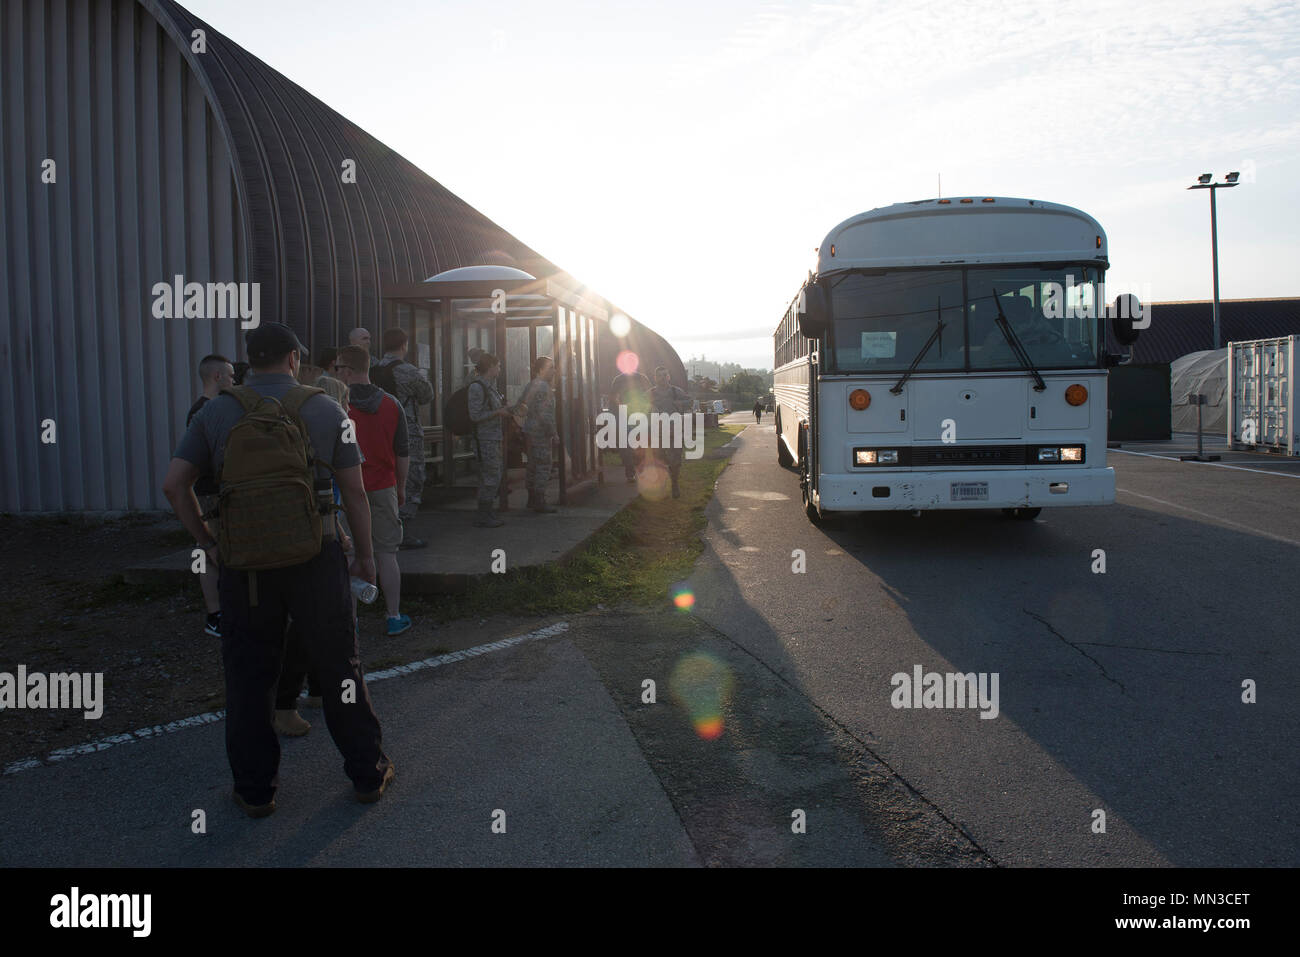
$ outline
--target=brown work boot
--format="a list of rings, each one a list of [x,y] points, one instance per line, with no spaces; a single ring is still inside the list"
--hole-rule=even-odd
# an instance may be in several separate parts
[[[294,708],[286,710],[276,710],[273,724],[277,733],[287,736],[298,737],[306,734],[313,726],[300,716]]]

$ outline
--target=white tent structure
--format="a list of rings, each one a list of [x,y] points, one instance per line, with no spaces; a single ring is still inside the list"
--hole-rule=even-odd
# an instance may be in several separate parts
[[[1188,404],[1187,395],[1195,393],[1205,394],[1207,402],[1202,410],[1202,428],[1204,432],[1226,435],[1227,385],[1227,348],[1189,353],[1172,361],[1170,367],[1171,425],[1174,432],[1195,432],[1197,428],[1197,411],[1195,406]]]

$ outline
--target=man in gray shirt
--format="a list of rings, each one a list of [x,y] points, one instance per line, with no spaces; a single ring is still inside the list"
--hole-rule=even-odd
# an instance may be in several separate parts
[[[361,673],[351,601],[349,575],[375,582],[369,507],[363,486],[358,445],[345,439],[348,417],[336,401],[323,394],[309,397],[300,408],[315,460],[332,466],[355,539],[356,556],[350,568],[330,523],[319,554],[302,564],[253,573],[220,567],[219,588],[222,617],[222,649],[226,680],[226,747],[234,779],[234,799],[249,816],[262,817],[274,812],[280,749],[273,725],[274,699],[284,653],[287,617],[307,636],[311,670],[320,678],[327,724],[361,802],[377,801],[393,778],[393,765],[383,750],[381,730]],[[207,403],[194,418],[176,450],[164,482],[164,492],[185,527],[206,550],[208,562],[218,562],[216,544],[204,526],[193,491],[194,481],[205,472],[220,477],[228,434],[244,413],[236,397],[223,393]],[[296,383],[303,348],[288,326],[265,322],[245,335],[251,371],[244,383],[266,397],[281,401]],[[329,470],[316,465],[316,489],[323,503],[331,500]],[[250,575],[256,575],[256,598],[250,597]]]

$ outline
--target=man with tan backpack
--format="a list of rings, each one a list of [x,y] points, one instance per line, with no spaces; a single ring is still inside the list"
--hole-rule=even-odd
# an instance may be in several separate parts
[[[375,582],[369,509],[362,481],[359,452],[348,417],[334,399],[296,381],[303,348],[287,325],[265,322],[245,335],[251,370],[242,387],[224,390],[196,415],[177,448],[164,481],[164,492],[182,523],[205,549],[208,562],[218,562],[223,660],[226,678],[226,745],[234,780],[234,800],[252,818],[274,812],[280,752],[272,716],[289,615],[305,636],[310,666],[321,682],[326,721],[360,802],[377,802],[394,776],[361,670],[351,607],[350,576]],[[205,471],[218,477],[217,540],[210,537],[191,487]],[[331,472],[339,487],[357,549],[350,569],[338,540],[330,484]]]

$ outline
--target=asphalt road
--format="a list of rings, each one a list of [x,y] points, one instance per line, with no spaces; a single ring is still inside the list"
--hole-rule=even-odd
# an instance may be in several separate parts
[[[508,635],[474,635],[478,652],[372,682],[371,689],[399,778],[379,805],[356,805],[318,711],[303,711],[317,726],[305,739],[284,740],[278,812],[250,822],[231,803],[221,721],[202,724],[0,775],[0,866],[697,865],[1295,865],[1300,863],[1297,740],[1296,572],[1300,533],[1296,478],[1113,453],[1120,503],[1109,507],[1046,511],[1033,523],[1008,521],[997,512],[865,516],[817,528],[803,516],[795,474],[777,466],[771,425],[751,426],[735,440],[709,510],[706,549],[685,587],[695,600],[643,612],[597,611],[518,643],[482,644]],[[998,710],[894,708],[892,677],[922,671],[998,674]],[[1246,679],[1256,682],[1257,703],[1242,703]],[[1105,550],[1106,573],[1094,573],[1096,549]]]
[[[691,579],[698,615],[844,729],[1001,865],[1300,865],[1300,765],[1293,754],[1300,718],[1297,706],[1297,570],[1300,566],[1300,482],[1298,478],[1111,453],[1120,492],[1114,506],[1047,510],[1034,523],[1006,520],[996,511],[868,515],[814,527],[803,514],[796,474],[778,466],[771,420],[757,427],[751,418],[711,505],[707,549]],[[973,709],[895,708],[891,676],[924,671],[998,674],[999,713],[989,720]],[[1243,703],[1243,681],[1255,681],[1257,703]],[[1105,551],[1105,573],[1094,572],[1096,549]],[[796,549],[805,555],[806,572],[795,572]]]

